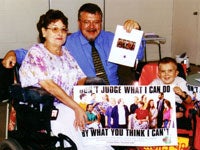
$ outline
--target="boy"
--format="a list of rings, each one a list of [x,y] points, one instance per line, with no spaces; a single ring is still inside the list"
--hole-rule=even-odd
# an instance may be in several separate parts
[[[174,87],[173,89],[175,93],[176,111],[177,124],[177,128],[187,128],[191,126],[188,124],[186,124],[190,121],[185,120],[184,111],[185,113],[186,109],[184,106],[184,102],[186,104],[190,104],[192,101],[191,96],[188,95],[189,91],[188,91],[186,83],[187,83],[184,79],[178,76],[177,64],[176,60],[170,57],[165,57],[160,60],[158,64],[158,78],[154,79],[151,83],[150,85],[174,85]]]

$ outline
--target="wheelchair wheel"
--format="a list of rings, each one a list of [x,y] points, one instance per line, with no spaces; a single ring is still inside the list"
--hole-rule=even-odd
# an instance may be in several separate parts
[[[65,135],[60,133],[59,135],[58,133],[58,136],[60,140],[61,148],[60,146],[61,149],[70,150],[77,150],[77,146],[76,145],[72,139]],[[64,141],[68,142],[71,146],[70,147],[66,147],[65,149],[64,145]]]
[[[20,144],[19,145],[19,141],[18,143],[15,139],[9,138],[10,139],[6,139],[1,142],[0,143],[0,150],[24,150]]]

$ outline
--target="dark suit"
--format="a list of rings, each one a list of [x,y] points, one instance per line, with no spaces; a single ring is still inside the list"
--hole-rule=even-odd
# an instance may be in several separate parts
[[[160,100],[158,100],[157,103],[158,114],[157,119],[157,126],[158,128],[162,128],[163,121],[163,117],[164,103],[165,99],[162,99]],[[163,103],[159,104],[161,101],[162,100],[162,102]],[[159,109],[159,107],[160,107],[160,108]]]
[[[113,107],[112,111],[111,116],[113,119],[113,123],[112,128],[120,128],[119,121],[118,106],[119,105],[117,105]],[[126,124],[124,126],[126,129],[128,126],[128,121],[129,111],[127,106],[125,105],[123,105],[125,112]]]

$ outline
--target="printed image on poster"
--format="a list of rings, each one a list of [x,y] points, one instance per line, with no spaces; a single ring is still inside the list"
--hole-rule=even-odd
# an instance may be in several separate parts
[[[86,124],[86,129],[82,131],[83,139],[85,143],[98,142],[106,143],[110,145],[117,146],[177,146],[177,136],[175,104],[175,96],[173,90],[171,86],[136,86],[130,85],[112,86],[110,85],[102,86],[103,85],[97,86],[94,85],[90,86],[74,86],[74,98],[81,107],[85,110],[88,120]],[[163,109],[160,113],[160,105],[158,100],[161,93],[163,93],[165,100],[163,103]],[[159,128],[157,124],[161,124]]]

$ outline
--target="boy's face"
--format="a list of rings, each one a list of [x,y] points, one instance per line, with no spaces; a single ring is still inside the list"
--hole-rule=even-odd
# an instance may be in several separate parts
[[[164,84],[169,84],[174,83],[172,82],[176,79],[175,78],[178,74],[178,73],[176,65],[170,62],[171,63],[163,64],[159,64],[159,70],[158,75],[161,80],[162,80]]]

